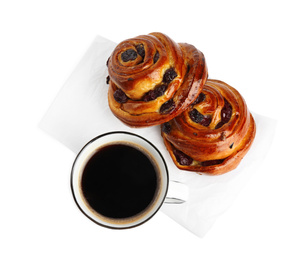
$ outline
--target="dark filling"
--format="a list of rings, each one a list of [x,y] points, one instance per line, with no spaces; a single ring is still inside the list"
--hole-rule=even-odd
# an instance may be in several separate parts
[[[204,101],[206,97],[206,95],[205,94],[201,92],[200,94],[193,103],[193,105],[195,105]]]
[[[224,105],[221,111],[221,121],[216,125],[215,129],[217,129],[221,127],[225,124],[229,122],[232,115],[232,107],[230,103],[225,99],[224,100]]]
[[[161,128],[162,132],[166,133],[164,134],[169,134],[171,131],[171,126],[169,122],[165,122],[167,123],[162,124]]]
[[[163,82],[166,82],[164,83],[169,84],[176,76],[177,78],[177,74],[174,69],[175,68],[171,68],[167,70],[166,71],[164,74],[163,78]]]
[[[109,84],[110,78],[110,76],[107,76],[106,79],[106,84]]]
[[[125,62],[132,61],[136,59],[138,55],[141,56],[142,60],[139,63],[143,62],[143,60],[145,56],[145,49],[143,44],[135,45],[136,51],[132,49],[129,49],[125,51],[121,54],[121,58],[123,62]]]
[[[132,49],[129,49],[125,51],[121,54],[121,58],[123,61],[124,62],[132,61],[136,59],[138,54],[137,53],[136,51]]]
[[[119,103],[123,103],[127,102],[128,98],[124,92],[120,89],[117,89],[114,93],[113,95],[115,100]]]
[[[200,124],[204,126],[209,126],[210,122],[211,124],[212,119],[210,115],[203,115],[195,109],[193,109],[193,110],[189,112],[190,119],[194,122]]]
[[[172,112],[175,108],[175,104],[173,100],[171,99],[169,100],[163,104],[162,105],[160,108],[160,113],[163,114],[168,114]]]
[[[174,69],[175,68],[171,68],[165,71],[163,78],[163,83],[155,88],[156,89],[151,90],[148,92],[143,96],[142,100],[146,102],[154,100],[159,97],[162,96],[167,89],[169,83],[176,77],[177,77],[177,74]],[[173,100],[171,99],[170,99],[161,106],[159,112],[162,114],[168,114],[172,112],[175,108],[175,104]]]
[[[145,49],[143,45],[144,44],[140,44],[136,46],[137,53],[142,57],[142,60],[145,56]]]
[[[178,150],[174,148],[173,149],[173,153],[177,161],[180,165],[187,166],[191,165],[193,161],[193,159],[189,156],[179,150]]]
[[[143,101],[147,102],[150,101],[154,100],[158,97],[162,96],[166,90],[167,89],[167,85],[164,84],[157,86],[155,89],[151,90],[144,95],[143,97]]]
[[[166,71],[163,77],[163,83],[161,84],[154,88],[156,89],[151,90],[144,94],[142,98],[142,100],[146,102],[154,100],[159,97],[162,96],[167,89],[169,83],[176,77],[177,77],[177,74],[174,69],[175,68],[171,68],[167,70]],[[139,54],[140,56],[145,55],[143,45],[137,45],[136,47],[138,52],[138,54],[137,54],[134,50],[130,49],[126,51],[121,54],[122,58],[123,61],[127,61],[134,57],[134,53],[136,53],[136,57]],[[173,100],[171,99],[161,105],[159,113],[164,114],[168,114],[172,112],[175,108],[175,104]],[[117,89],[114,94],[114,98],[117,102],[122,103],[123,103],[127,102],[128,98],[124,92],[120,89]],[[109,83],[109,79],[107,79],[107,84]],[[159,53],[158,56],[159,58]],[[127,56],[130,55],[132,56]]]
[[[157,51],[154,56],[153,61],[155,63],[158,61],[159,57],[160,56],[158,51]]]
[[[172,150],[177,162],[181,165],[185,166],[189,166],[192,164],[193,160],[192,158],[181,151],[177,149],[172,145]],[[217,159],[215,160],[210,160],[201,162],[201,166],[206,167],[204,166],[208,166],[217,165],[222,163],[226,160],[224,159]]]
[[[173,68],[167,69],[163,77],[163,83],[155,88],[155,89],[148,91],[142,98],[142,100],[146,102],[154,100],[159,97],[162,96],[167,89],[168,85],[177,75],[177,74]],[[167,103],[166,101],[165,105]]]
[[[201,163],[202,166],[210,166],[219,164],[224,163],[222,162],[226,159],[218,159],[214,160],[210,160],[202,162]]]

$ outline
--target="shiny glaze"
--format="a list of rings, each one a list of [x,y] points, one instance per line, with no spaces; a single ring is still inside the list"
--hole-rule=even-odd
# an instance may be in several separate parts
[[[134,127],[144,127],[161,124],[170,120],[178,115],[186,109],[197,97],[201,93],[201,88],[207,79],[208,73],[204,55],[192,45],[184,43],[177,43],[164,34],[160,33],[152,33],[125,40],[118,44],[108,61],[109,83],[108,101],[110,108],[114,115],[127,125]],[[122,90],[128,98],[125,102],[117,102],[113,95],[118,89]],[[167,84],[165,90],[162,94],[158,91],[163,84]]]
[[[236,168],[239,163],[250,147],[255,136],[256,129],[254,120],[248,109],[244,99],[236,89],[221,81],[209,79],[203,87],[202,94],[206,98],[192,104],[181,114],[167,123],[167,127],[162,127],[162,135],[167,148],[171,156],[178,168],[197,172],[213,174],[221,174]],[[189,165],[181,165],[177,160],[172,148],[174,147],[195,160]],[[191,112],[196,109],[200,113],[212,119],[208,125],[204,125],[199,121],[190,116]],[[222,126],[219,125],[222,121]]]

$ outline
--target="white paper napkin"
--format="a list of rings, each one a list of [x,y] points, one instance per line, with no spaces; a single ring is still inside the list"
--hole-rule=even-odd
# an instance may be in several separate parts
[[[161,210],[174,220],[198,236],[203,237],[219,216],[228,209],[241,190],[260,165],[271,145],[276,124],[274,120],[252,113],[256,121],[257,131],[254,142],[250,150],[238,167],[234,171],[218,176],[201,175],[177,169],[166,149],[162,140],[159,126],[138,129],[126,126],[117,119],[109,110],[107,98],[108,85],[106,83],[107,72],[106,61],[117,44],[98,35],[69,78],[40,122],[39,127],[76,153],[90,140],[96,136],[106,132],[117,130],[133,132],[142,136],[153,142],[163,155],[168,165],[170,179],[185,183],[189,188],[189,198],[186,203],[178,205],[163,204]]]

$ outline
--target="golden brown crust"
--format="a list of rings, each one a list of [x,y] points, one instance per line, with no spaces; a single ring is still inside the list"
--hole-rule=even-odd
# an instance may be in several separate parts
[[[207,80],[207,67],[203,53],[196,49],[194,46],[184,43],[177,44],[167,36],[161,33],[152,33],[126,40],[117,45],[108,62],[108,70],[110,78],[109,85],[108,100],[110,108],[114,115],[124,123],[132,127],[143,127],[161,124],[170,120],[186,109],[197,97],[200,93],[201,87]],[[123,101],[116,99],[117,90],[120,90],[121,94],[126,96]],[[164,75],[171,74],[170,79]]]
[[[249,149],[255,136],[256,128],[254,120],[244,100],[237,90],[222,81],[208,79],[204,86],[200,97],[204,100],[198,100],[188,107],[185,111],[162,127],[162,134],[166,146],[173,160],[177,167],[184,170],[195,171],[199,173],[206,173],[215,175],[227,172],[236,168]]]

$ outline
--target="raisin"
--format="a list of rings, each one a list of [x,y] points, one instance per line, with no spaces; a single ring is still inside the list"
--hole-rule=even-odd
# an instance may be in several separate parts
[[[205,161],[200,164],[203,166],[208,166],[215,165],[223,163],[224,159],[217,159],[215,160],[211,160]]]
[[[200,123],[203,119],[203,115],[202,114],[197,111],[199,110],[194,109],[193,110],[189,112],[190,119],[194,122],[196,123]]]
[[[123,103],[127,102],[128,98],[124,92],[120,89],[118,89],[114,92],[114,96],[113,94],[115,100],[119,103]]]
[[[153,61],[155,63],[158,61],[159,57],[160,56],[158,51],[157,51],[154,56]]]
[[[177,74],[174,69],[175,68],[171,68],[167,70],[166,71],[163,77],[163,81],[167,84],[169,84],[176,76],[177,78]]]
[[[232,107],[230,103],[225,99],[224,100],[224,105],[221,111],[221,121],[224,123],[230,122],[229,121],[232,115]]]
[[[106,79],[106,84],[109,84],[110,78],[110,76],[107,76]]]
[[[163,104],[162,105],[160,108],[160,113],[163,114],[170,114],[175,108],[175,104],[173,100],[171,99],[167,101]]]
[[[143,96],[143,101],[148,102],[148,101],[152,101],[152,100],[156,99],[156,97],[154,91],[155,90],[152,90],[148,92]]]
[[[174,148],[173,151],[173,153],[176,159],[179,164],[184,166],[188,166],[192,164],[193,160],[191,157],[180,151]]]
[[[193,109],[193,110],[189,112],[189,114],[190,118],[193,122],[198,123],[204,126],[209,126],[209,123],[210,125],[212,119],[210,115],[203,115],[195,109]]]
[[[167,88],[167,86],[163,84],[164,85],[161,85],[157,87],[153,90],[151,90],[144,95],[143,100],[144,101],[146,102],[154,100],[158,97],[162,96]]]
[[[203,115],[203,120],[199,123],[202,125],[207,127],[208,126],[209,126],[212,120],[212,117],[209,115]]]
[[[221,128],[224,124],[221,120],[216,126],[215,129],[217,129]]]
[[[224,100],[224,105],[221,111],[221,121],[216,125],[215,129],[221,128],[224,124],[229,122],[231,118],[232,114],[232,107],[230,103],[225,99]]]
[[[201,92],[200,94],[193,103],[193,105],[195,105],[204,101],[206,97],[206,95],[205,94]]]
[[[124,63],[125,62],[126,62],[134,60],[137,58],[137,53],[136,51],[132,49],[129,49],[125,51],[121,54],[121,57]]]
[[[162,96],[166,90],[167,89],[167,85],[161,84],[163,85],[161,85],[157,87],[156,87],[154,91],[155,91],[157,97]]]
[[[161,128],[162,132],[167,133],[165,134],[169,134],[171,131],[171,126],[169,122],[165,122],[167,123],[162,124]]]
[[[140,44],[136,46],[137,53],[143,58],[145,57],[145,49],[143,45],[144,44]]]

